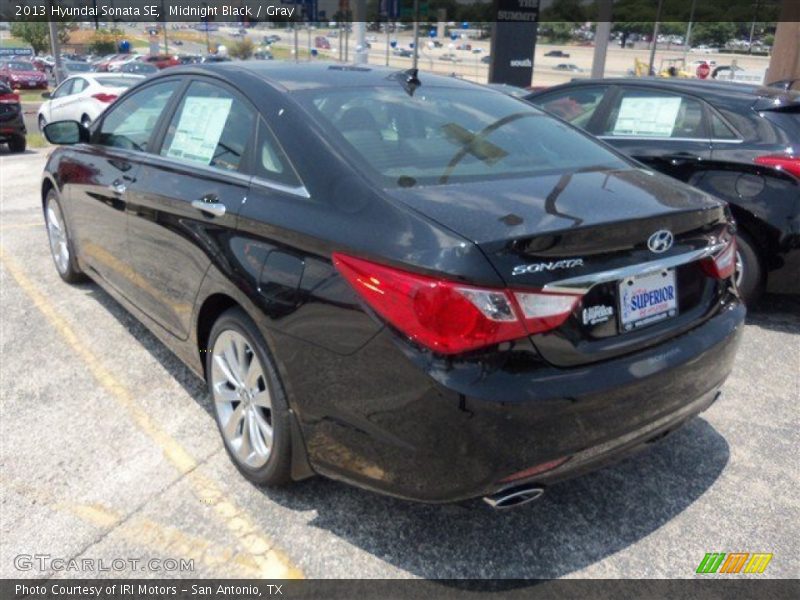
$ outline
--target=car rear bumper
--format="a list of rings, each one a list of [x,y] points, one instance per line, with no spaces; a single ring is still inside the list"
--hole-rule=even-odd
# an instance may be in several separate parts
[[[317,472],[367,488],[403,498],[427,502],[450,502],[488,495],[509,486],[503,479],[546,462],[569,458],[556,469],[515,481],[549,484],[599,467],[672,429],[711,405],[731,370],[741,334],[746,309],[735,302],[693,330],[648,350],[579,368],[556,368],[542,361],[531,361],[525,350],[496,353],[497,361],[441,360],[411,350],[386,329],[355,354],[337,359],[337,365],[323,365],[319,373],[304,372],[306,380],[298,392],[328,376],[328,385],[310,402],[300,401],[295,408],[300,419],[310,463]]]

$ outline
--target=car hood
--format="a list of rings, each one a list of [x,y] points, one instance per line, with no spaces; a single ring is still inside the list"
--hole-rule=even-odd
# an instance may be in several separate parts
[[[524,178],[394,189],[388,190],[390,196],[478,244],[483,244],[562,231],[664,216],[674,213],[695,213],[710,210],[719,211],[723,203],[701,192],[665,176],[641,169],[632,168],[621,170],[598,170],[586,172],[550,174]]]
[[[34,70],[15,70],[13,71],[9,71],[9,75],[12,77],[25,78],[29,78],[40,79],[45,77],[40,71]]]

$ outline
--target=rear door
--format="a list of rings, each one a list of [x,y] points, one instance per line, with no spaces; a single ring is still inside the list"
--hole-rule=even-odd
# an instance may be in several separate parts
[[[588,130],[633,158],[663,173],[685,180],[696,170],[697,166],[711,157],[711,140],[706,106],[701,100],[687,95],[643,87],[621,86],[603,114],[602,122]]]
[[[190,81],[162,131],[158,154],[143,164],[130,191],[129,212],[129,246],[132,263],[137,276],[136,303],[170,333],[182,339],[188,336],[194,300],[207,269],[236,226],[238,212],[247,195],[250,179],[247,166],[257,113],[247,100],[232,88],[216,80],[197,78]]]

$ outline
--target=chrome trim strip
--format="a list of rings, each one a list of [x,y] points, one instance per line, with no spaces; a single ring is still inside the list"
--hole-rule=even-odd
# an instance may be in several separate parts
[[[742,139],[727,139],[705,138],[661,137],[641,136],[631,135],[621,135],[617,136],[609,135],[601,135],[597,138],[604,140],[632,140],[639,141],[643,140],[648,141],[669,141],[690,142],[703,143],[707,142],[714,143],[721,143],[740,144],[745,141]]]
[[[300,197],[308,200],[311,197],[307,189],[304,185],[294,186],[289,186],[257,177],[252,177],[252,184],[259,185],[266,188]]]
[[[601,283],[623,279],[628,277],[679,266],[714,255],[725,248],[725,243],[718,243],[698,250],[652,261],[575,277],[559,280],[546,284],[542,289],[547,292],[564,293],[586,293],[594,286]]]

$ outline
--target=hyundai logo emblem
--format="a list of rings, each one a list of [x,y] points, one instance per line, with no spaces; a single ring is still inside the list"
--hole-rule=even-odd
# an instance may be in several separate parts
[[[651,235],[648,240],[648,248],[655,253],[661,253],[665,252],[671,248],[674,240],[673,235],[669,230],[659,230]]]

